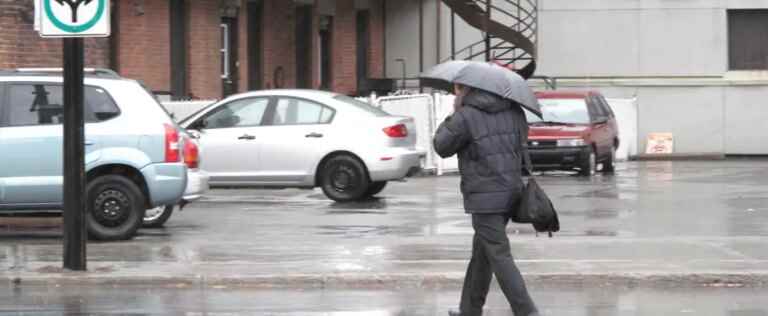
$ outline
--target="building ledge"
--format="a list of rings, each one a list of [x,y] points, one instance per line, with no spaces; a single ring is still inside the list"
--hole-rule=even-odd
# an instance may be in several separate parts
[[[536,85],[543,86],[554,83],[558,86],[569,86],[608,87],[612,86],[627,87],[696,87],[719,86],[764,86],[768,85],[768,71],[755,72],[749,71],[747,72],[729,72],[724,75],[684,76],[606,76],[584,77],[569,76],[557,77],[547,77],[547,79],[533,79],[530,81]]]

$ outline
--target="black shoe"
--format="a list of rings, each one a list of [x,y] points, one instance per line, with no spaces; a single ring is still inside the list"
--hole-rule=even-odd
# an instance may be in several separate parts
[[[448,315],[451,316],[482,316],[482,312],[476,313],[478,314],[465,314],[460,311],[456,310],[449,310]]]

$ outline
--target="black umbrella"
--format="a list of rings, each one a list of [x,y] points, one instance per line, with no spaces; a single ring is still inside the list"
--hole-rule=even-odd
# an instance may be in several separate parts
[[[468,61],[450,61],[436,66],[420,75],[421,83],[426,86],[442,90],[451,91],[452,84],[459,84],[487,91],[518,103],[538,116],[542,116],[540,106],[534,93],[525,80],[515,72],[495,64],[482,62]]]

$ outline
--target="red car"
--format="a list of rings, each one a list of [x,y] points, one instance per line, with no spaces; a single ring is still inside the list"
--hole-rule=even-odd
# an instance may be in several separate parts
[[[609,173],[614,171],[615,154],[619,144],[618,129],[615,116],[605,99],[599,92],[591,91],[578,92],[549,91],[536,93],[542,108],[543,119],[530,113],[526,113],[530,128],[528,147],[535,170],[570,170],[577,169],[581,175],[588,176],[592,175],[598,170],[598,165],[602,165],[602,172]]]

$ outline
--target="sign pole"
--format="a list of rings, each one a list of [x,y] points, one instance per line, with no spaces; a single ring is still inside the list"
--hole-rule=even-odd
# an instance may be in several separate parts
[[[86,210],[85,203],[84,130],[84,51],[82,38],[63,38],[64,78],[64,121],[63,128],[64,164],[63,168],[64,172],[63,194],[64,205],[63,220],[64,224],[63,233],[63,268],[75,271],[86,271],[86,243],[87,233],[85,215]]]

